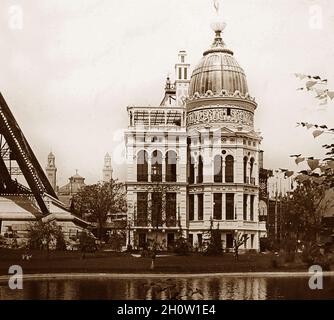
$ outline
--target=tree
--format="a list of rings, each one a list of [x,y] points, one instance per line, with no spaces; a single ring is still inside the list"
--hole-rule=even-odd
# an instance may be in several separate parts
[[[327,195],[329,190],[334,187],[334,144],[326,144],[322,146],[326,152],[326,158],[322,159],[317,159],[313,157],[306,157],[301,154],[290,155],[294,158],[297,165],[307,162],[309,169],[300,171],[295,178],[298,184],[296,189],[287,198],[283,199],[286,206],[282,219],[282,237],[284,240],[281,245],[289,254],[295,254],[299,242],[302,241],[309,247],[316,245],[319,241],[319,234],[321,230],[324,213],[332,206],[333,199],[328,199]],[[298,89],[317,94],[315,98],[319,100],[321,105],[326,105],[329,101],[334,99],[334,92],[329,90],[327,86],[328,81],[318,76],[314,76],[299,74],[295,74],[298,79],[305,81],[305,86]],[[334,134],[334,128],[330,129],[327,125],[304,122],[299,122],[297,126],[312,130],[312,134],[315,139],[322,135],[328,134],[329,135]],[[286,172],[291,175],[290,171]]]
[[[52,246],[59,250],[66,250],[66,245],[64,237],[61,226],[57,225],[54,221],[52,222],[39,220],[36,222],[31,224],[30,229],[28,235],[28,245],[30,249],[47,250],[47,255],[49,258],[49,253]]]
[[[86,230],[84,230],[80,233],[79,240],[79,249],[81,250],[82,254],[82,258],[85,259],[87,251],[88,252],[95,252],[97,249],[96,245],[95,238],[91,233]]]
[[[237,261],[239,258],[239,248],[246,243],[249,238],[250,237],[245,234],[240,232],[241,231],[235,230],[233,233],[233,242],[235,258]]]
[[[126,212],[126,207],[125,190],[124,185],[116,180],[112,179],[108,182],[103,182],[83,187],[73,198],[73,204],[74,212],[82,217],[84,217],[89,221],[97,223],[98,233],[98,238],[102,240],[104,227],[108,216],[111,213],[122,212]]]
[[[210,222],[210,228],[206,235],[207,240],[207,244],[205,252],[208,255],[218,255],[222,254],[223,249],[222,247],[221,232],[218,224],[217,223],[217,228],[215,230],[213,224],[213,220],[211,217]]]
[[[174,252],[178,254],[179,255],[187,255],[189,252],[189,244],[186,238],[185,236],[184,238],[184,232],[181,223],[181,219],[179,214],[178,219],[178,227],[177,236],[174,248]]]

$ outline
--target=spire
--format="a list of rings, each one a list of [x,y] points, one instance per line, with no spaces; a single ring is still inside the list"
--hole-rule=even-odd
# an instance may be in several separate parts
[[[104,182],[108,182],[112,179],[112,175],[113,171],[111,161],[111,157],[108,152],[105,156],[104,160],[103,175],[103,180]]]

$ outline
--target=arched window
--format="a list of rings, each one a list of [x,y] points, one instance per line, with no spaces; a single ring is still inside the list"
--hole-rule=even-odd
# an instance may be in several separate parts
[[[177,161],[177,156],[175,151],[168,151],[166,154],[166,181],[169,182],[176,182],[177,166],[176,167]]]
[[[248,159],[247,157],[244,157],[243,162],[243,171],[244,179],[244,183],[248,183],[247,171],[247,167]]]
[[[225,177],[225,181],[228,183],[234,182],[234,158],[230,155],[226,157]]]
[[[140,151],[137,156],[137,181],[140,182],[147,182],[148,180],[148,160],[147,162],[148,156],[146,151]]]
[[[190,159],[189,166],[189,170],[188,181],[190,184],[194,184],[195,180],[195,161],[193,157],[190,157],[192,158],[188,158]]]
[[[222,183],[222,157],[220,155],[216,155],[214,159],[214,182],[221,183]]]
[[[203,181],[203,161],[201,156],[199,156],[198,161],[198,170],[197,183],[202,183]]]
[[[251,158],[250,161],[250,176],[249,174],[250,178],[250,182],[251,184],[255,184],[255,178],[253,177],[254,161],[255,161],[254,158]]]
[[[152,154],[151,167],[151,181],[154,182],[161,182],[162,180],[162,153],[159,151],[155,150]]]

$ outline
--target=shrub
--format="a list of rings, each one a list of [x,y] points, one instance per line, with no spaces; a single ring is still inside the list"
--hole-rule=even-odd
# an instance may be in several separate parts
[[[79,251],[80,249],[82,253],[92,252],[90,253],[97,251],[96,239],[95,238],[93,235],[85,230],[84,230],[80,233],[79,240]]]
[[[189,245],[189,244],[186,238],[182,237],[179,237],[176,241],[174,247],[174,252],[179,255],[184,256],[184,255],[188,255],[190,250]]]

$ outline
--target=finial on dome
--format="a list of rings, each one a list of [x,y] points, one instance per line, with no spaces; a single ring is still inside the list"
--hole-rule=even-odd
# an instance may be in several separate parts
[[[226,27],[226,23],[225,23],[222,21],[218,21],[211,23],[211,27],[212,29],[215,33],[219,32],[219,33],[223,32]]]

